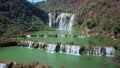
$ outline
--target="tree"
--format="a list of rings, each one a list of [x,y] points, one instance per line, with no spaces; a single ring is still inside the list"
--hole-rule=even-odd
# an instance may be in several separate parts
[[[91,29],[95,27],[96,25],[96,20],[93,18],[89,18],[86,20],[87,26],[90,30]]]

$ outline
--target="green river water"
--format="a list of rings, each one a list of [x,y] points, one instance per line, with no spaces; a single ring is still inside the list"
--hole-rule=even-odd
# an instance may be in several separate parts
[[[2,48],[4,49],[0,51],[0,59],[8,61],[13,61],[25,63],[29,63],[35,61],[37,61],[43,64],[46,64],[54,67],[55,68],[61,68],[59,67],[64,66],[66,68],[117,68],[116,64],[114,62],[111,57],[96,56],[88,55],[79,55],[81,56],[70,55],[62,53],[56,53],[52,54],[48,53],[45,51],[37,49],[31,49],[23,47],[14,46],[12,47],[8,47]]]
[[[5,47],[0,50],[0,59],[7,61],[14,61],[22,63],[30,63],[34,61],[37,61],[43,64],[47,64],[48,65],[53,66],[53,68],[61,68],[59,67],[64,66],[66,68],[117,68],[117,66],[114,62],[112,57],[98,56],[86,55],[82,55],[78,56],[72,55],[61,53],[56,53],[52,54],[48,53],[45,51],[37,49],[31,49],[24,47],[13,46],[11,47]],[[54,43],[61,42],[61,43],[72,42],[77,45],[85,45],[89,44],[89,42],[90,38],[86,38],[70,37],[58,37],[60,38],[56,37],[30,37],[32,38],[28,38],[26,39],[37,41],[41,41]],[[69,32],[67,31],[41,31],[43,32],[39,31],[41,32],[35,32],[33,33],[37,35],[52,34],[69,34]],[[97,45],[101,44],[100,43],[97,39],[93,38],[92,37],[92,41]],[[72,35],[79,35],[81,34],[77,31],[71,31]]]
[[[96,44],[96,45],[100,45],[100,41],[94,38],[87,38],[89,37],[84,38],[72,37],[31,37],[26,39],[36,41],[41,41],[55,43],[59,42],[64,44],[72,42],[77,45],[88,45],[89,44],[89,40],[90,40]],[[76,30],[70,31],[72,32],[65,30],[57,30],[53,31],[42,31],[34,32],[33,35],[47,35],[51,34],[58,35],[58,34],[69,35],[69,34],[79,36],[79,35],[82,36],[80,32]]]

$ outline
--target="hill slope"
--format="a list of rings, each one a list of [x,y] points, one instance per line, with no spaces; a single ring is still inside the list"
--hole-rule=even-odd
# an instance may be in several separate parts
[[[0,39],[8,39],[10,37],[14,37],[14,36],[28,32],[39,30],[40,30],[44,29],[44,23],[42,23],[47,21],[47,14],[43,11],[38,8],[34,5],[30,3],[25,0],[0,0],[0,37],[1,37]]]
[[[76,21],[73,23],[75,23],[74,28],[80,30],[78,29],[85,31],[87,28],[89,32],[87,33],[94,35],[92,34],[97,34],[105,36],[115,36],[116,38],[120,38],[120,12],[119,14],[120,10],[120,1],[118,0],[47,0],[49,1],[37,3],[36,5],[40,8],[46,11],[47,12],[60,12],[58,13],[62,12],[75,13],[76,15]]]

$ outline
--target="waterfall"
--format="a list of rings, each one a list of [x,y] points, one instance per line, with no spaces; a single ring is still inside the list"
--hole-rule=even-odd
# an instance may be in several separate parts
[[[66,54],[69,54],[70,53],[70,49],[71,49],[70,45],[66,45]]]
[[[44,43],[45,42],[39,42],[38,45],[39,43],[39,47],[37,48],[42,49],[43,49]]]
[[[64,48],[64,47],[61,43],[60,48],[60,53],[63,53],[64,51],[63,52]]]
[[[101,56],[102,55],[101,51],[101,47],[99,46],[100,47],[94,46],[93,49],[93,55],[96,56]]]
[[[49,19],[49,27],[52,27],[52,13],[48,13]]]
[[[75,46],[71,46],[71,50],[70,54],[75,54],[76,48]]]
[[[73,13],[72,16],[70,19],[69,25],[68,26],[68,30],[72,30],[72,28],[75,16]]]
[[[96,57],[98,54],[98,48],[96,46],[96,52],[95,50],[96,55],[95,53]]]
[[[39,50],[41,47],[42,42],[39,42],[38,45],[39,45],[38,48]]]
[[[85,46],[85,54],[89,55],[89,46],[87,46],[89,45]]]
[[[113,57],[114,57],[114,48],[112,47],[106,47],[106,56]]]
[[[56,44],[48,44],[48,47],[47,52],[51,53],[55,53]]]
[[[81,51],[80,46],[65,44],[66,45],[61,44],[58,48],[57,45],[58,44],[53,44],[51,43],[45,44],[45,42],[38,42],[38,47],[39,49],[43,49],[44,48],[44,44],[45,45],[48,47],[44,49],[48,51],[46,52],[52,53],[56,53],[56,50],[58,53],[57,48],[60,52],[61,53],[62,53],[74,55],[80,55],[80,49]],[[85,46],[82,50],[83,51],[84,49],[84,53],[87,55],[90,55],[91,54],[95,56],[104,56],[105,55],[109,57],[114,57],[115,50],[114,47],[107,47],[95,46],[91,47],[89,45]],[[28,48],[32,48],[34,44],[34,42],[32,41],[21,41],[20,44],[22,46],[28,46]]]
[[[29,45],[28,49],[29,48],[32,48],[33,42],[32,41],[28,41]]]
[[[79,53],[80,47],[78,46],[71,46],[71,49],[70,54],[75,55],[81,55]]]
[[[99,45],[99,56],[103,55],[101,53],[101,47]]]
[[[49,44],[48,45],[47,52],[50,52],[51,50],[51,46],[53,45]]]
[[[52,27],[52,24],[54,26],[54,24],[58,24],[57,29],[59,29],[59,30],[72,30],[72,26],[73,26],[74,18],[75,18],[75,14],[70,14],[70,13],[61,13],[55,18],[55,15],[53,15],[52,13],[48,13],[48,16],[49,16],[49,23],[48,23],[49,27]],[[69,19],[69,22],[67,21]],[[54,23],[51,22],[54,21]],[[55,19],[56,19],[56,20]]]
[[[97,49],[95,45],[93,48],[93,51],[92,52],[94,56],[97,55]]]
[[[72,30],[72,28],[75,16],[74,14],[62,13],[61,12],[60,16],[59,29],[60,30]],[[68,24],[67,23],[67,22],[66,18],[69,17],[70,17],[70,20]],[[71,17],[69,16],[72,15]]]
[[[76,51],[75,55],[80,55],[80,52],[79,54],[80,50],[80,46],[76,46]]]
[[[58,26],[59,30],[66,30],[66,25],[65,24],[66,18],[65,13],[61,13],[60,16],[59,28]]]
[[[0,68],[7,68],[7,65],[2,63],[0,63]]]

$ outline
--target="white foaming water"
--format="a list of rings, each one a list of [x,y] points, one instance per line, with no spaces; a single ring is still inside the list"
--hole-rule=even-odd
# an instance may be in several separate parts
[[[102,56],[103,55],[104,56],[105,55],[109,57],[114,57],[114,53],[115,51],[114,47],[104,47],[104,48],[100,46],[96,46],[92,47],[92,54],[95,56]],[[65,45],[61,44],[60,47],[60,51],[59,49],[60,53],[64,53],[74,55],[80,55],[80,46],[71,45],[67,44]],[[52,44],[50,43],[48,44],[47,45],[47,52],[52,53],[56,53],[56,44]],[[20,42],[24,44],[22,45],[28,45],[28,48],[32,49],[31,48],[33,47],[33,43],[35,42],[29,41],[23,41],[25,42],[22,41]],[[84,53],[88,55],[91,54],[91,47],[89,50],[89,45],[87,45],[86,47],[85,45],[84,52]],[[44,42],[39,42],[38,45],[39,43],[39,47],[37,48],[41,49],[39,48],[43,49]]]
[[[71,46],[71,50],[70,54],[75,55],[81,55],[79,53],[80,47],[78,46]]]
[[[29,38],[32,36],[30,35],[25,36],[28,38]]]
[[[52,13],[48,13],[49,19],[49,27],[52,27]]]
[[[40,42],[38,43],[39,45],[38,49],[43,49],[42,46],[43,48],[44,42]]]
[[[113,57],[114,57],[114,48],[112,47],[106,47],[106,56]]]
[[[99,46],[94,46],[93,49],[93,55],[96,56],[102,56],[101,47]]]
[[[102,56],[101,51],[101,47],[99,45],[99,56]]]
[[[0,68],[7,68],[7,65],[2,63],[0,63]]]
[[[94,46],[93,49],[93,55],[96,56],[101,56],[102,55],[101,52],[101,47],[99,46],[100,47]]]
[[[75,14],[65,13],[61,13],[57,16],[58,17],[54,19],[56,19],[55,22],[56,23],[58,23],[58,25],[57,29],[62,30],[67,30],[71,31],[72,29],[73,24],[75,16]],[[52,13],[50,13],[48,14],[49,18],[49,24],[48,22],[49,27],[52,27],[52,21],[55,21],[51,18],[56,16],[52,16]],[[69,23],[67,20],[68,20],[68,18],[70,18],[69,21],[70,19]]]
[[[69,54],[70,52],[71,46],[70,45],[66,45],[66,54]]]
[[[64,47],[61,43],[60,48],[60,53],[64,53],[63,52]]]
[[[64,13],[61,13],[60,16],[59,27],[58,26],[59,30],[66,30],[66,27],[68,26],[65,25],[66,17]]]
[[[71,49],[70,54],[75,54],[76,48],[75,46],[71,46]]]
[[[55,53],[56,44],[48,44],[47,52],[51,53]]]
[[[39,44],[38,49],[40,49],[41,45],[41,41],[40,43],[39,41],[38,46]]]
[[[88,56],[89,54],[89,45],[85,46],[85,51]]]
[[[28,49],[29,48],[32,48],[33,42],[32,41],[28,41],[29,45]]]
[[[72,30],[73,23],[74,21],[75,16],[74,13],[70,19],[69,26],[68,24],[68,29],[69,31]]]
[[[93,47],[92,52],[93,55],[95,55],[95,47]]]

